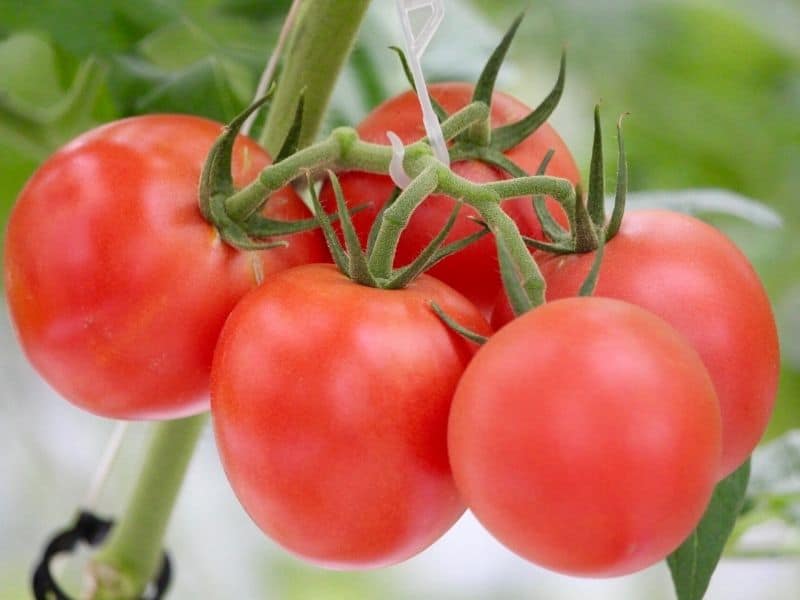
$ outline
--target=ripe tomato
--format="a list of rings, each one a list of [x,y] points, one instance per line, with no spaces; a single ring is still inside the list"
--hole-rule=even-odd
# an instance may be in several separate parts
[[[468,297],[488,315],[500,284],[494,241],[488,236],[466,249],[442,261],[430,270],[430,274],[440,279]],[[426,136],[417,98],[413,92],[407,92],[387,101],[374,110],[357,128],[360,136],[368,142],[388,144],[387,131],[392,130],[407,144]],[[571,153],[554,129],[544,123],[531,136],[504,154],[527,172],[535,173],[548,150],[552,148],[555,152],[546,174],[566,178],[576,184],[581,176]],[[443,195],[431,195],[415,212],[399,243],[395,266],[402,266],[412,261],[427,244],[444,226],[454,206],[454,199]],[[353,220],[362,242],[366,243],[369,230],[378,212],[390,196],[394,185],[388,176],[356,172],[340,174],[341,185],[349,206],[372,203],[370,207],[355,215]],[[450,114],[471,102],[473,87],[465,83],[445,83],[429,86],[431,94]],[[541,227],[528,197],[504,201],[503,207],[515,221],[523,234],[541,239]],[[493,95],[491,117],[493,127],[515,122],[529,113],[531,109],[509,95],[497,92]],[[508,178],[499,170],[477,160],[455,162],[451,167],[456,174],[476,182],[487,182]],[[447,241],[453,241],[477,231],[479,227],[468,217],[476,215],[474,209],[464,206]],[[335,198],[328,184],[323,188],[321,199],[327,210],[335,210]],[[565,216],[555,201],[548,199],[548,205],[555,216],[565,223]]]
[[[5,279],[7,299],[22,346],[36,369],[53,387],[73,403],[96,414],[118,418],[172,418],[206,410],[208,403],[208,382],[214,346],[225,319],[237,300],[256,283],[255,267],[269,272],[304,262],[325,260],[325,246],[318,232],[291,237],[290,248],[254,253],[241,253],[222,242],[215,228],[202,219],[197,202],[198,181],[204,158],[222,128],[217,123],[190,116],[164,115],[137,117],[115,122],[84,134],[50,157],[37,171],[21,193],[9,222],[5,250]],[[270,160],[256,143],[241,137],[235,151],[235,180],[240,186],[250,181]],[[268,203],[267,214],[275,218],[296,219],[310,215],[291,190],[282,190]]]
[[[665,322],[643,309],[621,301],[601,298],[574,298],[549,303],[526,314],[497,332],[477,353],[458,384],[449,421],[449,451],[454,477],[468,507],[498,540],[528,560],[557,571],[580,576],[616,576],[639,570],[664,558],[686,538],[702,516],[714,487],[720,456],[720,414],[712,383],[696,352]]]
[[[723,478],[736,469],[752,451],[765,431],[773,408],[779,371],[779,351],[776,327],[769,300],[761,283],[745,256],[718,230],[692,217],[667,211],[651,210],[627,213],[618,234],[607,244],[595,295],[622,299],[643,307],[664,319],[686,337],[700,355],[711,376],[721,405],[723,425],[723,454],[719,477]],[[594,254],[558,256],[538,254],[537,259],[547,283],[547,299],[552,300],[575,295],[589,270]],[[507,301],[500,300],[492,323],[498,328],[512,317]]]
[[[447,458],[447,419],[454,388],[476,347],[445,327],[428,305],[432,299],[457,320],[481,333],[489,329],[477,308],[459,294],[434,278],[422,276],[404,290],[383,290],[356,285],[330,265],[306,265],[278,273],[248,295],[233,310],[221,334],[212,369],[212,413],[218,448],[230,483],[250,516],[267,534],[296,555],[328,567],[359,568],[383,566],[406,559],[427,547],[445,532],[464,510],[454,485]]]

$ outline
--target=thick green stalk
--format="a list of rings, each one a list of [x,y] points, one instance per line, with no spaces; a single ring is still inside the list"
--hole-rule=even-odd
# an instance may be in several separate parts
[[[394,203],[385,210],[373,248],[369,266],[374,276],[378,279],[386,279],[390,277],[400,235],[407,225],[414,211],[425,198],[436,189],[438,182],[436,165],[431,165],[412,181],[408,187],[398,196]]]
[[[299,141],[299,147],[307,146],[315,139],[320,127],[335,83],[354,42],[356,34],[369,4],[369,0],[305,0],[300,10],[287,51],[279,84],[264,130],[259,140],[273,156],[279,151],[290,127],[299,96],[304,91],[305,101],[303,123]]]
[[[90,567],[95,586],[93,596],[95,600],[138,598],[156,572],[162,559],[162,549],[163,539],[173,508],[198,439],[207,421],[207,413],[192,417],[159,423],[153,431],[145,461],[126,511],[114,528],[107,542],[94,558]]]

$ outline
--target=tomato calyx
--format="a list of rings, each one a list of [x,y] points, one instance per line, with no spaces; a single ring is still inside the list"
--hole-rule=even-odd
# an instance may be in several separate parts
[[[598,281],[605,245],[619,230],[624,213],[628,178],[626,156],[622,128],[623,114],[617,122],[618,140],[618,166],[614,205],[610,219],[606,221],[605,200],[604,165],[599,109],[596,105],[594,113],[594,137],[590,169],[588,192],[585,201],[580,185],[576,186],[576,192],[571,202],[559,201],[568,218],[568,230],[561,226],[547,211],[542,194],[533,196],[533,205],[545,235],[551,241],[545,242],[523,235],[527,247],[555,254],[570,254],[596,252],[591,268],[579,289],[579,296],[591,296]],[[515,316],[521,315],[536,306],[520,284],[509,254],[498,240],[498,255],[502,282]],[[505,169],[513,176],[520,176],[511,162],[489,154],[489,159],[494,165]],[[552,152],[547,152],[537,173],[543,173],[552,157]]]
[[[605,200],[604,164],[599,109],[596,105],[594,115],[594,137],[590,169],[588,193],[584,201],[579,185],[576,189],[576,202],[571,206],[562,202],[562,206],[567,214],[570,230],[565,229],[551,218],[547,218],[543,209],[543,199],[534,199],[535,206],[545,234],[551,241],[547,242],[525,237],[526,244],[531,248],[555,254],[570,254],[591,252],[597,250],[606,242],[613,238],[619,230],[624,214],[627,193],[628,175],[622,125],[624,114],[620,117],[617,124],[618,140],[618,164],[614,204],[611,217],[606,220]]]
[[[315,218],[287,221],[265,218],[257,212],[249,215],[243,219],[238,219],[229,214],[225,203],[226,199],[236,192],[233,182],[232,169],[232,154],[235,141],[242,126],[248,117],[268,102],[274,92],[271,88],[263,97],[257,100],[228,124],[209,152],[201,174],[198,195],[200,211],[204,218],[216,227],[224,241],[239,250],[260,250],[287,246],[288,242],[273,238],[311,230],[319,227]],[[281,149],[278,154],[278,161],[292,154],[297,150],[304,103],[301,94],[293,124]]]
[[[328,214],[324,212],[316,190],[309,177],[308,182],[314,208],[322,231],[334,262],[340,271],[359,284],[384,289],[400,289],[405,287],[417,277],[435,264],[488,234],[490,230],[485,226],[480,230],[454,242],[443,244],[455,224],[456,218],[463,203],[458,202],[444,227],[409,265],[396,269],[392,267],[394,249],[408,219],[394,219],[390,207],[397,202],[404,193],[407,198],[425,197],[431,192],[427,189],[436,181],[432,176],[417,178],[405,191],[395,187],[392,197],[375,219],[369,234],[366,250],[362,247],[351,218],[339,180],[335,173],[329,170],[328,175],[336,200],[344,241],[343,247],[333,228]],[[381,243],[377,242],[383,229],[384,234]],[[388,271],[383,269],[385,263],[389,265]]]
[[[526,116],[510,124],[492,128],[490,114],[473,124],[455,137],[449,149],[451,163],[456,161],[472,159],[494,164],[491,158],[504,157],[503,152],[516,146],[532,134],[545,123],[557,106],[563,94],[566,74],[566,53],[562,51],[558,76],[554,86],[542,102]],[[487,61],[475,86],[472,99],[473,103],[480,102],[491,108],[492,99],[498,74],[524,15],[522,12],[514,21]],[[392,46],[391,50],[396,51],[406,77],[411,87],[416,91],[416,86],[405,55],[400,47]],[[431,98],[432,104],[440,123],[449,117],[448,113],[435,99]],[[511,176],[520,176],[510,172]]]

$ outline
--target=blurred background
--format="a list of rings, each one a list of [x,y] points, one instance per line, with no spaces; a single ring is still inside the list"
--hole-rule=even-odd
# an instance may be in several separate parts
[[[764,204],[782,216],[782,228],[765,228],[729,215],[704,214],[743,247],[767,285],[779,322],[784,363],[778,404],[768,439],[800,426],[800,110],[800,0],[590,0],[528,1],[446,0],[447,16],[423,63],[429,80],[475,79],[492,48],[518,11],[529,8],[499,86],[534,106],[546,95],[556,78],[560,49],[569,48],[566,94],[552,120],[582,165],[589,164],[592,106],[601,100],[608,158],[614,158],[614,124],[620,112],[632,113],[625,125],[633,191],[723,187]],[[0,231],[22,183],[46,156],[76,134],[106,120],[144,112],[185,111],[226,121],[248,103],[290,1],[286,0],[0,0]],[[305,566],[268,541],[244,514],[226,483],[208,430],[192,465],[167,540],[178,566],[172,598],[401,599],[563,598],[666,599],[674,597],[664,564],[633,576],[610,580],[581,580],[549,573],[522,561],[496,543],[468,516],[428,551],[400,566],[361,574],[333,573]],[[0,338],[0,600],[26,599],[30,565],[49,533],[73,519],[114,424],[78,411],[56,396],[28,366],[17,345],[5,310],[1,312]],[[402,43],[392,0],[374,0],[349,66],[336,91],[329,126],[355,123],[381,100],[408,87],[389,45]],[[711,583],[708,599],[795,599],[800,585],[800,558],[725,559]],[[112,514],[124,504],[146,440],[146,425],[133,424],[99,504],[102,513]],[[785,522],[769,535],[786,535]]]

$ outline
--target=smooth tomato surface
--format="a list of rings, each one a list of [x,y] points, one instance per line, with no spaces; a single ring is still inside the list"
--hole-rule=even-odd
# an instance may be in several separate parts
[[[488,236],[466,249],[442,261],[431,269],[430,273],[464,294],[486,314],[490,311],[500,283],[494,240]],[[380,105],[357,127],[359,134],[366,141],[388,145],[387,131],[393,131],[407,144],[426,136],[418,100],[414,92],[406,92]],[[546,174],[568,179],[574,183],[579,181],[580,173],[569,150],[554,129],[545,123],[530,136],[504,154],[527,172],[535,173],[548,150],[552,148],[555,152]],[[401,266],[411,262],[427,244],[444,226],[456,203],[452,198],[442,195],[432,195],[426,199],[414,214],[400,241],[395,264]],[[369,230],[378,212],[391,195],[394,185],[388,176],[356,172],[340,174],[341,184],[349,207],[372,202],[370,207],[355,215],[353,219],[362,242],[366,243]],[[451,114],[470,103],[474,87],[466,83],[444,83],[430,85],[430,94]],[[523,234],[538,238],[542,237],[541,228],[529,198],[506,200],[502,206],[515,221]],[[516,121],[528,114],[531,109],[511,96],[498,92],[493,95],[491,111],[492,126],[496,127]],[[456,174],[476,182],[489,182],[508,178],[504,172],[478,161],[470,160],[453,163],[452,169]],[[468,217],[477,215],[473,208],[464,206],[461,210],[457,222],[446,241],[453,241],[477,231],[479,227]],[[335,208],[335,199],[329,185],[324,187],[321,198],[328,211]],[[548,205],[559,220],[566,222],[563,212],[554,200],[548,200]]]
[[[650,210],[627,213],[617,236],[607,244],[595,295],[621,299],[641,306],[661,317],[685,336],[699,353],[712,378],[721,405],[723,424],[723,452],[720,479],[734,471],[751,453],[766,429],[773,407],[776,394],[780,360],[776,325],[767,295],[757,275],[742,252],[718,230],[692,217],[667,211]],[[547,283],[547,298],[551,300],[576,295],[591,265],[594,253],[581,255],[557,256],[538,254],[537,259]],[[500,301],[492,322],[497,328],[510,319],[511,312],[506,301]]]
[[[428,305],[433,300],[460,322],[482,333],[489,327],[475,306],[435,278],[422,276],[404,290],[386,291],[356,285],[329,265],[307,265],[278,273],[244,298],[231,314],[221,334],[212,372],[212,412],[218,447],[229,481],[250,517],[274,540],[306,560],[333,568],[366,568],[392,564],[418,553],[440,537],[465,510],[453,483],[447,456],[447,419],[454,388],[476,347],[444,327]]]
[[[164,115],[138,117],[115,122],[84,134],[47,159],[23,189],[9,221],[5,250],[5,279],[7,299],[22,346],[36,369],[54,388],[73,403],[96,414],[118,418],[172,418],[202,411],[208,407],[208,383],[214,346],[225,319],[237,300],[256,283],[255,269],[266,273],[300,263],[325,260],[325,246],[318,232],[291,237],[289,248],[255,253],[240,253],[221,241],[216,230],[203,219],[198,208],[197,193],[200,171],[206,154],[221,131],[221,124],[190,116]],[[256,143],[241,137],[234,152],[235,180],[238,186],[250,182],[270,159]],[[268,203],[267,214],[276,218],[295,219],[310,216],[298,196],[284,189]]]
[[[479,350],[463,375],[456,392],[449,421],[449,452],[455,479],[468,507],[496,538],[519,555],[549,569],[580,576],[616,576],[642,569],[664,558],[688,536],[704,513],[715,483],[720,454],[720,414],[712,384],[696,352],[668,324],[639,307],[616,300],[600,298],[576,298],[552,302],[527,313],[500,330]]]

